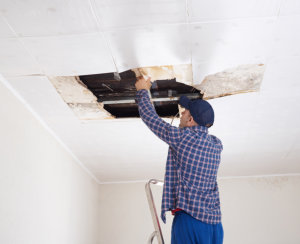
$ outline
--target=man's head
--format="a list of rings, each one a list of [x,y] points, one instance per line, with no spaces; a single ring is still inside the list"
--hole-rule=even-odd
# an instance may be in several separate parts
[[[214,121],[214,112],[212,106],[206,101],[201,99],[193,100],[193,101],[189,99],[185,96],[181,96],[179,102],[180,105],[186,109],[182,113],[182,114],[179,127],[181,128],[185,127],[189,127],[198,125],[207,127],[211,127],[213,125]]]

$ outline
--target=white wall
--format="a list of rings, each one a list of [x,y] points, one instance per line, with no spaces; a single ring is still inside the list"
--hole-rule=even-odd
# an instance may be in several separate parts
[[[99,243],[99,223],[100,219],[99,210],[99,199],[100,195],[99,186],[78,164],[75,159],[71,156],[14,95],[0,82],[0,184],[0,243],[11,244],[90,244]]]
[[[219,179],[219,183],[223,216],[224,240],[224,244],[296,244],[300,243],[300,212],[299,208],[300,204],[300,176],[285,176],[283,177],[262,177]],[[144,183],[129,183],[127,184],[117,184],[101,185],[101,205],[102,217],[101,228],[103,232],[101,236],[101,243],[121,244],[126,243],[137,244],[146,243],[147,239],[153,230],[152,222],[148,206],[144,189]],[[162,225],[165,242],[170,244],[170,232],[172,217],[168,214],[167,225]],[[158,207],[160,206],[161,187],[153,186],[154,192]]]

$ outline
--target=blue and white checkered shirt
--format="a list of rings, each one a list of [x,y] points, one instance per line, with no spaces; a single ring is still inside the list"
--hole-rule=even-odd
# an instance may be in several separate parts
[[[223,148],[221,141],[217,137],[208,134],[208,128],[201,126],[179,128],[171,125],[163,120],[159,117],[150,101],[147,90],[139,90],[136,95],[140,115],[144,123],[149,127],[152,132],[169,145],[168,156],[166,165],[161,212],[161,217],[164,223],[166,222],[165,212],[173,209],[180,208],[195,218],[203,222],[210,224],[217,224],[221,222],[221,215],[219,195],[217,180],[217,174],[220,161],[220,155]]]

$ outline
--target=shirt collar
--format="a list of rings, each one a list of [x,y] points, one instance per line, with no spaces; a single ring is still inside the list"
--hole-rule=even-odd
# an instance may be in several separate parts
[[[186,127],[193,130],[197,132],[209,133],[208,132],[208,128],[204,126],[201,126],[197,125],[199,126]]]

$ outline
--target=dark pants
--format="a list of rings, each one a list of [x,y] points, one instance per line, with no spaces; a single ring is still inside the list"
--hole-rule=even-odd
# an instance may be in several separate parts
[[[174,217],[172,225],[172,229],[171,244],[223,244],[223,234],[224,236],[223,230],[222,223],[216,224],[208,224],[200,221],[194,218],[185,212],[184,211],[180,211],[175,213],[175,217]]]

